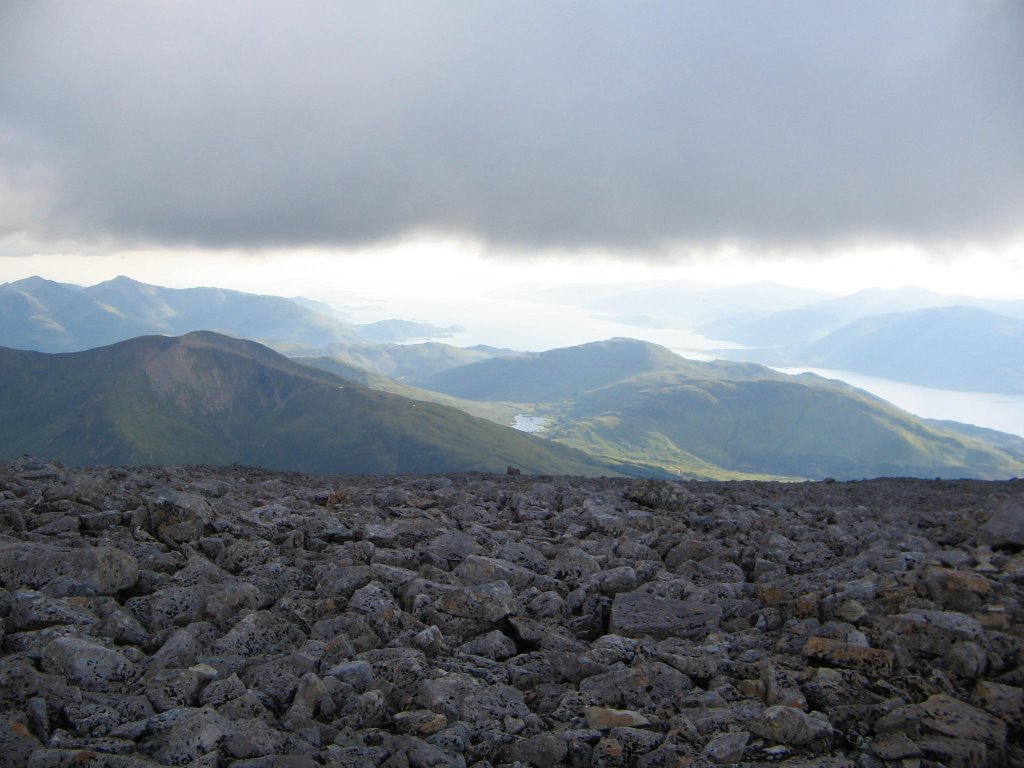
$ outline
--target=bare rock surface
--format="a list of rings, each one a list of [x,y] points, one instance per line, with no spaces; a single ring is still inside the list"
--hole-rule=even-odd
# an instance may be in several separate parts
[[[709,483],[480,475],[385,477],[316,477],[239,467],[69,468],[25,458],[0,466],[0,766],[193,766],[197,768],[314,768],[318,766],[751,766],[962,767],[1024,765],[1024,482],[881,480],[845,483]]]

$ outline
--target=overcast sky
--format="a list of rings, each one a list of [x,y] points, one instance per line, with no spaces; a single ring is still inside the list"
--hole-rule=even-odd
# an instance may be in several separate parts
[[[943,259],[983,258],[1024,275],[1024,4],[1016,0],[832,0],[828,2],[600,2],[450,0],[445,2],[63,2],[0,0],[0,254],[132,252],[271,252],[285,258],[292,248],[342,255],[424,239],[471,244],[473,252],[518,257],[557,254],[560,260],[602,255],[632,262],[714,260],[716,254],[823,256],[883,249]],[[434,248],[421,256],[444,266],[444,252]]]

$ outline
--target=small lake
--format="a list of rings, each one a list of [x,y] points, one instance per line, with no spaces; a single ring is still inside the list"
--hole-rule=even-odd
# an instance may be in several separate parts
[[[524,414],[519,414],[514,417],[512,425],[513,428],[523,432],[532,433],[538,432],[543,430],[548,422],[548,418]]]
[[[1024,436],[1024,395],[960,391],[936,389],[844,371],[800,367],[802,368],[777,368],[780,372],[791,374],[810,372],[826,378],[842,380],[853,386],[867,391],[915,415],[926,418],[951,420]]]

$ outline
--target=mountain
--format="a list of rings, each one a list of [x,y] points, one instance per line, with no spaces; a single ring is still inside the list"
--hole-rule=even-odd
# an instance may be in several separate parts
[[[292,361],[256,343],[198,331],[181,337],[147,336],[81,352],[54,354],[0,348],[0,456],[12,457],[28,452],[75,464],[250,464],[269,468],[328,473],[396,473],[480,470],[503,471],[509,464],[533,473],[608,474],[611,470],[580,452],[478,419],[451,408],[376,391]]]
[[[801,365],[855,372],[942,389],[1024,394],[1024,320],[1007,317],[973,307],[956,306],[877,316],[851,323],[795,353]]]
[[[383,343],[406,342],[427,339],[449,337],[466,329],[459,326],[453,326],[441,327],[427,323],[394,319],[390,319],[373,323],[356,325],[356,330],[360,337],[370,342]]]
[[[852,322],[870,317],[944,307],[969,306],[1016,318],[1024,318],[1024,301],[1002,301],[959,296],[946,296],[916,287],[905,287],[896,289],[871,288],[841,297],[822,300],[794,308],[775,310],[754,299],[747,310],[701,324],[694,330],[705,337],[749,345],[754,347],[787,348],[816,341]]]
[[[613,340],[511,358],[489,360],[446,371],[421,382],[423,386],[468,399],[529,403],[550,421],[543,434],[609,461],[621,460],[656,467],[675,475],[717,478],[744,476],[828,477],[857,478],[886,475],[1002,478],[1024,474],[1024,463],[988,443],[925,424],[922,420],[860,390],[812,375],[788,376],[751,363],[688,361],[657,345],[626,339]]]
[[[925,422],[938,428],[984,441],[1001,449],[1020,461],[1024,461],[1024,437],[1017,435],[974,425],[948,420],[925,419]]]
[[[341,341],[357,340],[358,336],[350,325],[289,299],[213,288],[174,289],[144,284],[123,276],[90,287],[79,288],[34,277],[0,286],[0,346],[51,352],[80,351],[142,335],[157,334],[179,335],[195,330],[212,330],[239,337],[319,349]]]
[[[761,312],[786,310],[801,307],[827,297],[823,292],[765,281],[731,286],[708,285],[686,281],[659,281],[630,287],[615,295],[605,295],[586,303],[587,308],[624,323],[652,327],[691,329],[703,323],[747,313],[755,306]]]
[[[329,357],[343,364],[365,369],[397,380],[416,379],[427,377],[445,370],[489,359],[495,356],[496,352],[487,350],[462,348],[438,342],[426,342],[415,344],[384,344],[342,343],[332,344],[323,351],[327,354],[316,357]]]
[[[411,382],[421,387],[472,400],[526,402],[551,402],[614,382],[622,378],[624,371],[636,373],[688,366],[689,362],[661,346],[629,339],[614,339],[577,346],[515,356],[495,358],[456,368],[450,368],[434,375],[415,378]]]
[[[486,419],[502,426],[510,426],[523,409],[515,404],[466,400],[434,391],[411,386],[371,370],[359,366],[337,357],[300,357],[290,358],[297,362],[332,373],[342,378],[359,383],[371,389],[399,395],[415,400],[431,402],[452,407],[474,416]]]

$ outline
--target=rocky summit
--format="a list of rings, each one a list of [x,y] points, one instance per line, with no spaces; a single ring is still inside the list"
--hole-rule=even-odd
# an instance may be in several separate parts
[[[248,468],[70,468],[26,458],[0,464],[0,766],[308,768],[315,766],[729,766],[1024,766],[1024,482],[880,480],[845,483],[675,482],[472,474],[388,477],[333,477],[275,473]]]

